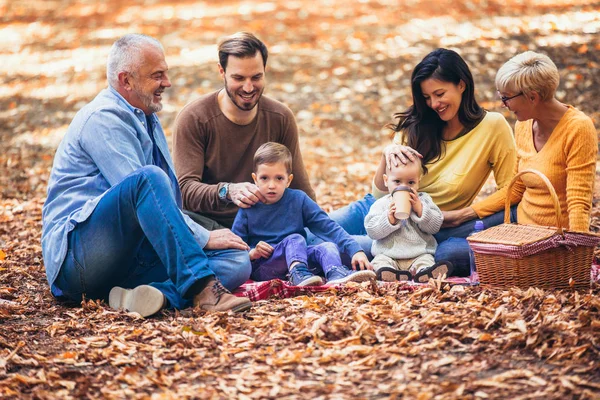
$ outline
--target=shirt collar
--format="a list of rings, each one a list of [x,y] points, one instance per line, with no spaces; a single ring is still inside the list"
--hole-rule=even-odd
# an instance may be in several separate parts
[[[108,90],[124,104],[132,113],[142,115],[146,118],[146,114],[140,109],[131,105],[118,91],[111,86],[109,84]],[[157,117],[156,117],[155,113],[153,113],[147,116],[151,119],[155,122]]]

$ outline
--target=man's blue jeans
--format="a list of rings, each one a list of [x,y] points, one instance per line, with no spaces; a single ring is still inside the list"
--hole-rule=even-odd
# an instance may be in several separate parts
[[[435,255],[435,261],[451,261],[454,267],[454,275],[461,276],[468,276],[470,272],[469,246],[466,238],[473,231],[476,220],[472,220],[464,223],[457,227],[448,228],[444,228],[434,235],[438,245]],[[364,225],[364,220],[371,206],[376,200],[371,194],[367,194],[363,199],[354,202],[329,214],[330,218],[335,221],[358,241],[362,248],[371,248],[372,241],[367,235]],[[504,210],[482,219],[485,229],[503,223],[504,215]],[[516,222],[516,205],[511,207],[511,222]],[[367,254],[370,256],[370,250]]]
[[[230,291],[249,279],[251,268],[247,252],[236,250],[203,250],[192,235],[174,199],[167,175],[159,167],[147,166],[133,173],[108,191],[100,201],[90,217],[70,232],[68,251],[54,286],[69,300],[79,301],[84,293],[89,298],[107,298],[109,290],[115,286],[131,288],[144,284],[149,284],[159,289],[166,297],[171,307],[182,309],[190,306],[199,282],[215,274]]]
[[[299,234],[292,234],[274,246],[273,254],[268,259],[260,258],[252,263],[253,270],[252,275],[252,279],[258,281],[267,281],[273,279],[279,279],[286,280],[289,270],[289,266],[294,262],[301,262],[307,265],[310,271],[317,275],[326,276],[327,272],[333,267],[342,265],[338,248],[334,243],[329,242],[325,242],[312,246],[308,246],[303,236]]]

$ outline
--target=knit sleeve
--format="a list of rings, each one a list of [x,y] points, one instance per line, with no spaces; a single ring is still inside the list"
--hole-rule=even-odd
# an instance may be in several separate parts
[[[244,209],[240,208],[237,213],[232,227],[232,232],[240,237],[244,242],[248,244],[248,238],[249,234],[248,229],[248,221],[247,214]]]
[[[310,229],[312,233],[324,240],[336,244],[340,252],[344,253],[352,257],[356,253],[363,250],[360,246],[343,228],[329,217],[315,202],[302,192],[303,197],[302,208],[303,217],[306,227]]]
[[[565,129],[566,141],[564,149],[565,153],[567,178],[566,183],[566,193],[567,209],[569,217],[569,229],[575,231],[589,231],[589,221],[591,209],[598,143],[594,126],[590,119],[582,116]]]
[[[428,194],[422,192],[418,194],[423,208],[421,217],[418,217],[415,212],[411,212],[410,217],[417,225],[422,232],[433,234],[439,232],[443,221],[443,216],[441,211]]]
[[[495,180],[498,188],[501,188],[509,184],[516,172],[517,158],[517,154],[515,140],[512,129],[504,117],[501,116],[496,122],[495,127],[492,133],[495,139],[490,152],[489,161],[493,171]]]
[[[504,209],[506,198],[508,194],[507,186],[518,171],[519,159],[518,152],[515,152],[514,161],[503,160],[502,167],[498,166],[498,170],[494,169],[494,176],[500,189],[480,202],[476,203],[471,206],[480,219],[493,214]],[[520,178],[514,184],[510,194],[510,201],[511,205],[517,204],[522,198],[526,188]],[[510,141],[506,138],[503,140],[508,147],[512,146],[507,142],[512,142],[513,150],[515,145],[515,141],[510,131]],[[511,173],[505,171],[508,167],[510,162]],[[518,122],[514,132],[518,131]],[[496,158],[501,156],[495,155]]]
[[[377,200],[371,207],[369,212],[365,218],[365,228],[369,237],[374,240],[380,240],[385,238],[400,228],[403,224],[399,223],[393,226],[389,221],[388,216],[388,210],[390,202],[390,197],[389,196]]]

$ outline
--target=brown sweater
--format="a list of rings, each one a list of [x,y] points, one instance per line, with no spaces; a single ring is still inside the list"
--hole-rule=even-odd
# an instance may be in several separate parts
[[[238,125],[232,122],[223,114],[218,105],[218,91],[206,95],[186,105],[176,118],[174,133],[174,161],[182,196],[184,209],[202,214],[230,228],[238,209],[233,203],[227,204],[218,199],[218,190],[226,183],[252,182],[253,157],[259,146],[270,141],[281,143],[292,152],[294,178],[290,187],[303,191],[315,201],[315,193],[311,186],[303,162],[299,146],[297,126],[293,114],[289,108],[277,101],[264,96],[259,100],[257,117],[248,125]]]

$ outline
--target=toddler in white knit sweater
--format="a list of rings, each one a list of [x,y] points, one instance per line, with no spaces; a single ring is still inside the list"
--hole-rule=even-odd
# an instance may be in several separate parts
[[[365,227],[368,234],[373,240],[372,253],[374,257],[372,264],[379,280],[388,281],[402,281],[414,279],[415,282],[426,282],[431,278],[436,278],[442,274],[451,275],[453,267],[450,262],[435,262],[434,256],[437,244],[433,235],[439,231],[443,221],[443,216],[441,211],[434,203],[429,195],[418,191],[420,178],[423,172],[421,163],[419,159],[414,162],[408,160],[407,164],[392,165],[383,176],[384,182],[390,193],[374,203],[365,219]],[[394,216],[396,209],[391,194],[395,188],[402,185],[410,187],[410,202],[412,207],[408,220],[399,220]]]

